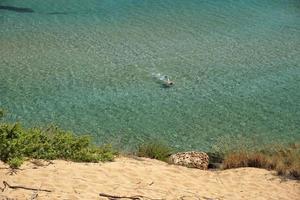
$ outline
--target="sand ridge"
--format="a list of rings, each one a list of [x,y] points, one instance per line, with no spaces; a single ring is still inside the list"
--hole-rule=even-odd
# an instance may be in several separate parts
[[[34,195],[38,194],[37,199],[93,199],[106,200],[109,198],[100,197],[98,193],[103,193],[124,196],[128,196],[141,195],[156,199],[166,199],[170,200],[181,199],[221,199],[285,199],[294,200],[299,199],[300,195],[300,182],[295,180],[285,180],[280,177],[275,175],[275,172],[254,168],[243,168],[220,171],[205,171],[172,165],[160,161],[144,158],[136,158],[120,157],[115,162],[103,163],[78,163],[56,160],[51,164],[47,166],[37,166],[30,162],[26,162],[17,173],[11,175],[9,170],[6,165],[0,162],[0,187],[3,187],[2,181],[6,181],[11,185],[19,185],[36,188],[53,190],[50,193],[41,191],[37,192],[20,189],[7,189],[3,192],[0,191],[0,199],[7,197],[14,199],[31,199]]]

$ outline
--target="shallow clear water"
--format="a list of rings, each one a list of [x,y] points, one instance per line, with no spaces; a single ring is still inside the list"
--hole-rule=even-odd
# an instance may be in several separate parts
[[[61,0],[0,0],[0,106],[9,111],[8,120],[19,120],[30,126],[54,123],[66,129],[70,129],[78,133],[92,133],[97,143],[110,142],[121,143],[126,148],[150,138],[159,138],[178,148],[187,149],[207,149],[219,136],[243,134],[247,137],[257,136],[261,141],[268,140],[294,141],[300,137],[300,0],[218,0],[214,1],[204,0]],[[169,75],[176,85],[171,88],[163,88],[152,74]]]

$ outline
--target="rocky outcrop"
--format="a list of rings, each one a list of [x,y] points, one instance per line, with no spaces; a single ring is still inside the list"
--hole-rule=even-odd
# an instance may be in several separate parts
[[[178,153],[171,155],[169,159],[170,163],[177,165],[179,165],[192,168],[197,168],[203,170],[209,169],[208,168],[209,161],[209,157],[206,153],[202,152],[198,152],[193,151],[189,152],[186,152]]]

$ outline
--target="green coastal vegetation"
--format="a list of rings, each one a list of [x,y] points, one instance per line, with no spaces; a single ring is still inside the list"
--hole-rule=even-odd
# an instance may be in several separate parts
[[[149,157],[147,158],[155,159],[167,162],[170,155],[172,154],[173,150],[167,145],[166,144],[159,141],[154,140],[147,143],[141,144],[138,148],[137,152],[137,156],[144,157]]]
[[[252,143],[244,140],[236,141],[232,138],[231,146],[227,142],[220,143],[215,145],[211,152],[208,152],[209,157],[211,166],[218,164],[219,168],[224,170],[233,168],[248,167],[263,168],[269,170],[275,170],[278,174],[286,177],[300,179],[300,143],[282,144],[271,144],[264,147],[260,146],[248,146],[244,144],[248,143]],[[168,161],[168,158],[171,154],[176,152],[164,143],[156,142],[151,142],[146,144],[142,144],[138,149],[137,155],[142,157],[146,157],[160,160],[164,161]]]
[[[62,130],[55,126],[50,126],[46,128],[40,128],[36,127],[27,129],[22,127],[20,123],[6,123],[2,122],[0,125],[0,160],[7,163],[13,168],[19,167],[26,158],[53,160],[54,159],[61,159],[79,162],[89,162],[112,161],[117,152],[112,149],[110,145],[98,146],[92,144],[90,135],[78,136],[71,132]],[[4,111],[1,109],[0,116],[4,117]]]
[[[92,143],[92,138],[88,135],[84,135],[78,136],[71,132],[60,129],[53,125],[46,128],[23,128],[20,123],[9,123],[2,121],[0,124],[0,159],[11,167],[16,168],[20,167],[25,160],[30,159],[42,159],[49,160],[60,159],[78,162],[98,162],[113,161],[115,156],[121,153],[110,145],[98,146]],[[210,164],[219,163],[220,169],[226,169],[244,167],[254,167],[277,171],[278,175],[281,175],[292,178],[300,179],[300,142],[296,142],[292,144],[284,144],[256,145],[249,139],[239,137],[235,138],[223,137],[213,146],[208,154],[210,158]],[[141,157],[146,157],[168,162],[169,156],[177,151],[166,144],[157,140],[152,140],[138,146],[136,152],[131,153]],[[5,112],[0,109],[0,118],[3,119]]]

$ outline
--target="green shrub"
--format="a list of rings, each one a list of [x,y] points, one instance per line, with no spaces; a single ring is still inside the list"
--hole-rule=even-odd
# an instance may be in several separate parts
[[[24,161],[24,158],[15,157],[10,159],[9,159],[7,163],[8,163],[11,168],[16,169],[20,167]]]
[[[101,147],[92,145],[90,137],[86,135],[84,136],[77,136],[70,132],[65,131],[52,126],[45,130],[40,128],[25,129],[19,124],[10,124],[2,123],[0,126],[0,159],[5,162],[6,162],[12,167],[17,167],[21,165],[25,157],[37,159],[59,159],[70,160],[80,162],[112,161],[117,153],[109,146],[105,146]]]
[[[23,146],[19,139],[20,138],[24,135],[24,133],[20,125],[18,124],[8,125],[10,124],[0,124],[0,159],[5,162],[12,158],[18,157],[22,157],[22,146]]]
[[[100,160],[103,161],[113,161],[115,156],[118,155],[118,152],[113,149],[111,145],[106,145],[102,146],[103,147],[97,149],[97,152],[100,157]]]
[[[148,143],[140,145],[138,148],[138,150],[137,155],[141,157],[147,157],[153,159],[157,159],[163,161],[167,161],[172,152],[172,149],[165,144],[160,142],[154,141]]]

